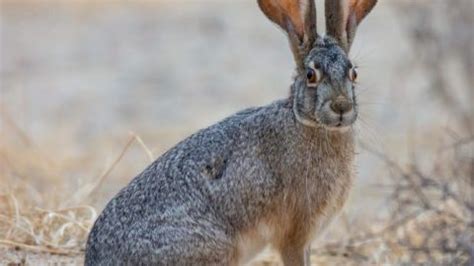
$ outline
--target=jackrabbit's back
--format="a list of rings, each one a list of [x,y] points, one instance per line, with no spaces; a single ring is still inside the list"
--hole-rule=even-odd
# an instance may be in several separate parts
[[[146,254],[159,253],[158,256],[150,256],[150,260],[157,259],[162,263],[166,264],[167,255],[172,260],[168,263],[179,263],[171,252],[185,248],[193,250],[204,250],[204,248],[193,247],[193,234],[207,240],[206,251],[214,254],[194,254],[195,258],[205,257],[208,262],[212,262],[212,257],[222,262],[222,254],[229,254],[229,262],[233,259],[235,247],[234,238],[238,232],[254,223],[258,216],[268,212],[272,197],[281,190],[281,180],[268,177],[276,174],[271,161],[277,154],[281,153],[288,123],[294,123],[294,119],[286,101],[280,101],[265,107],[249,109],[238,113],[209,128],[200,131],[181,142],[164,154],[140,174],[109,203],[97,220],[89,237],[87,248],[86,264],[98,264],[99,259],[123,261],[146,261]],[[181,243],[184,238],[188,243]],[[181,256],[182,261],[186,261],[185,257]]]

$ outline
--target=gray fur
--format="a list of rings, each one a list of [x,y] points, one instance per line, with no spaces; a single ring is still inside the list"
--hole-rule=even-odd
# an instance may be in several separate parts
[[[352,130],[340,130],[349,128],[357,118],[357,107],[353,83],[347,78],[351,65],[346,53],[333,38],[318,36],[299,64],[304,65],[304,69],[298,67],[291,90],[291,96],[266,106],[244,110],[190,136],[165,153],[134,179],[110,201],[93,226],[86,248],[85,265],[235,265],[243,263],[249,256],[245,245],[255,244],[255,252],[261,250],[257,243],[270,244],[279,252],[285,265],[304,265],[309,263],[309,246],[311,241],[343,206],[351,186],[353,173],[354,143]],[[305,69],[315,67],[323,74],[316,87],[308,86]],[[351,112],[340,114],[331,109],[331,103],[342,100],[354,107]]]

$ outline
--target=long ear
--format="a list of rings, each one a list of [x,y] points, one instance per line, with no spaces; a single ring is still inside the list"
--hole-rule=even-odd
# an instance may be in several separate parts
[[[262,11],[270,20],[278,25],[287,32],[293,54],[297,65],[300,70],[303,66],[303,60],[311,47],[312,43],[316,40],[317,36],[316,23],[316,10],[314,0],[258,0],[259,7]]]
[[[373,8],[376,4],[378,0],[325,0],[326,28],[328,34],[336,39],[344,50],[348,53],[354,39],[357,27],[360,23]]]

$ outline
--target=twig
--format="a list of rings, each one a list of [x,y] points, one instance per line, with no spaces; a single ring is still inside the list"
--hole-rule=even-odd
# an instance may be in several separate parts
[[[37,207],[35,207],[35,209],[41,212],[46,213],[49,215],[54,215],[65,220],[74,224],[84,231],[84,232],[88,233],[89,229],[87,228],[79,222],[75,220],[74,220],[67,216],[56,212],[47,210]]]
[[[39,252],[47,252],[52,254],[63,255],[78,255],[82,254],[82,252],[77,250],[73,250],[57,249],[40,246],[37,246],[25,244],[13,241],[7,240],[0,240],[0,244],[2,245],[16,247]]]
[[[136,139],[136,137],[135,136],[131,136],[119,155],[105,172],[100,176],[98,181],[96,184],[87,195],[85,198],[87,198],[91,195],[96,193],[97,191],[102,185],[105,180],[113,170],[115,167],[121,160],[127,151]]]
[[[0,115],[2,119],[9,127],[13,129],[13,130],[17,135],[23,144],[27,146],[33,146],[33,143],[26,133],[25,134],[24,130],[19,127],[11,117],[7,111],[6,111],[4,106],[1,106],[0,111]]]
[[[419,199],[422,203],[424,208],[427,209],[431,209],[432,207],[427,197],[411,177],[411,175],[401,168],[396,162],[389,158],[384,154],[371,148],[363,142],[361,140],[360,144],[361,148],[371,153],[377,157],[382,160],[390,167],[398,171],[405,180],[410,183],[410,188],[414,190],[415,190],[415,196],[419,198]]]
[[[153,154],[150,149],[146,146],[144,142],[141,138],[141,137],[134,133],[135,132],[130,132],[131,135],[134,136],[137,141],[143,149],[147,155],[148,158],[150,162],[153,162],[154,158]]]

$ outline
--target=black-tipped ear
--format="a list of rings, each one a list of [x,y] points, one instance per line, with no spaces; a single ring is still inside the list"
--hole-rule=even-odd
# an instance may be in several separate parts
[[[273,22],[281,27],[287,33],[292,51],[298,68],[303,68],[303,59],[309,51],[311,44],[317,39],[316,22],[316,12],[314,0],[258,0],[259,7],[266,16]]]
[[[326,25],[327,34],[336,39],[344,50],[348,53],[354,39],[357,27],[360,23],[373,8],[376,4],[378,0],[326,0],[325,3]]]
[[[316,40],[318,36],[317,31],[317,13],[315,4],[314,0],[308,0],[305,7],[304,14],[304,20],[305,38],[306,36],[308,44],[313,44]]]

